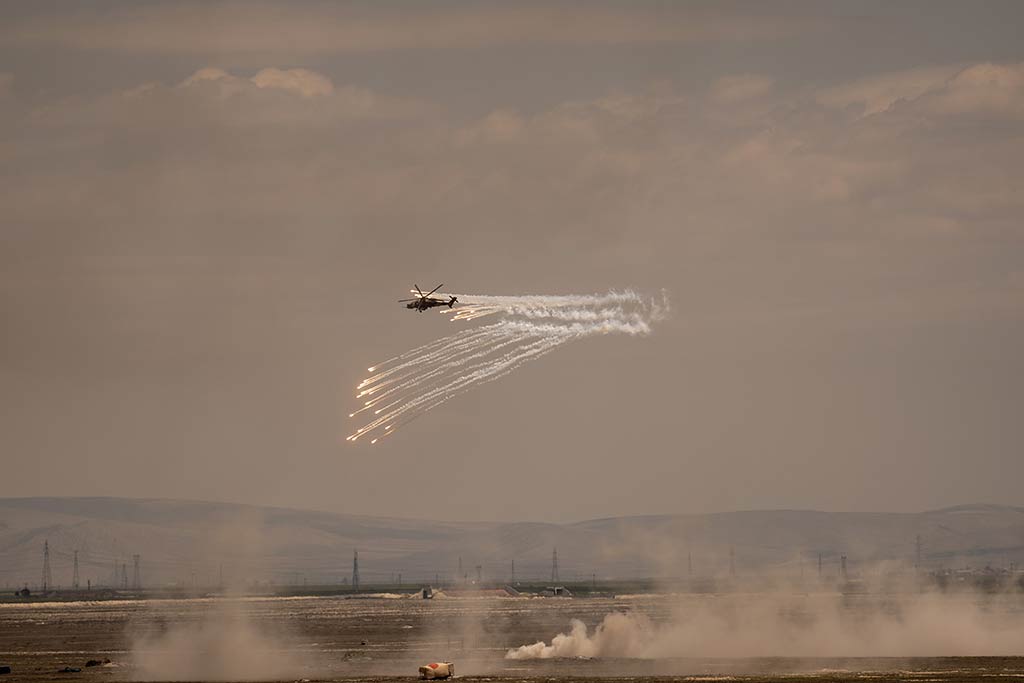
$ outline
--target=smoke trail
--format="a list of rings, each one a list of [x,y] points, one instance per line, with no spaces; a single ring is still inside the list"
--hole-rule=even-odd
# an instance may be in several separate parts
[[[616,333],[634,335],[650,335],[652,324],[664,318],[668,311],[667,296],[663,293],[660,299],[648,299],[630,291],[593,295],[557,296],[502,296],[438,293],[439,298],[459,297],[458,308],[441,308],[453,323],[467,322],[484,317],[500,317],[496,322],[480,327],[472,327],[412,349],[367,368],[373,374],[359,383],[357,396],[363,403],[350,417],[369,411],[372,419],[346,438],[351,442],[368,435],[373,443],[472,387],[500,379],[522,365],[579,338]]]

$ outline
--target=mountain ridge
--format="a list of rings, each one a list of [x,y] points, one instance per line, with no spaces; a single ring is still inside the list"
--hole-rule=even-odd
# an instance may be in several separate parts
[[[438,521],[207,501],[108,497],[0,497],[0,582],[8,587],[40,583],[43,542],[49,544],[55,584],[70,585],[73,556],[78,552],[82,582],[117,585],[136,553],[141,556],[143,583],[156,585],[215,582],[222,570],[233,581],[343,583],[351,573],[353,552],[358,549],[363,582],[388,582],[402,573],[410,581],[451,581],[459,576],[475,578],[477,565],[486,581],[510,579],[513,560],[517,578],[550,578],[552,550],[558,549],[562,581],[574,576],[624,578],[683,576],[691,570],[702,577],[724,573],[733,562],[740,573],[795,572],[819,552],[830,569],[846,554],[853,572],[877,565],[910,566],[915,560],[917,538],[922,539],[922,562],[932,567],[962,564],[1024,562],[1024,507],[974,503],[914,513],[838,512],[787,509],[608,517],[568,523]]]

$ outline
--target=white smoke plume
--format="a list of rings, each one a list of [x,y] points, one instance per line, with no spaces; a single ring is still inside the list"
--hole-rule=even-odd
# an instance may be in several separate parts
[[[761,596],[746,594],[731,599],[723,596],[675,605],[667,619],[655,619],[640,611],[610,613],[591,632],[582,621],[573,620],[568,632],[558,634],[548,643],[542,641],[509,650],[505,659],[610,658],[664,659],[668,658],[827,657],[1000,656],[1019,654],[1024,638],[1024,624],[1019,596],[1002,596],[1000,600],[987,601],[975,595],[950,596],[933,594],[896,597],[875,596],[852,602],[840,596]]]
[[[668,312],[667,295],[651,300],[631,291],[593,295],[557,296],[502,296],[438,293],[439,298],[457,297],[461,303],[453,308],[442,307],[440,312],[451,316],[452,323],[462,323],[485,317],[501,318],[491,324],[467,328],[409,351],[369,368],[372,374],[359,384],[357,397],[364,404],[349,417],[369,413],[370,420],[346,439],[352,442],[367,436],[372,444],[394,432],[401,426],[475,386],[501,378],[528,361],[534,360],[574,340],[591,336],[618,333],[633,335],[650,335],[652,324],[664,318]]]

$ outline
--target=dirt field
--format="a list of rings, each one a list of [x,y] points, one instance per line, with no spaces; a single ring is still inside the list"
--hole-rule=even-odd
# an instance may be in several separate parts
[[[459,677],[468,680],[565,681],[576,680],[788,680],[813,681],[874,680],[940,681],[1024,680],[1024,657],[798,658],[777,657],[616,659],[612,657],[506,660],[505,651],[567,631],[571,619],[579,619],[593,628],[607,613],[641,610],[656,620],[664,616],[664,604],[655,598],[645,600],[585,599],[441,599],[429,601],[391,598],[277,598],[269,599],[198,599],[163,601],[116,601],[0,606],[0,663],[13,669],[1,681],[246,680],[413,680],[419,665],[438,660],[454,661]],[[109,660],[109,664],[85,667],[87,660]],[[61,672],[67,666],[80,672]]]

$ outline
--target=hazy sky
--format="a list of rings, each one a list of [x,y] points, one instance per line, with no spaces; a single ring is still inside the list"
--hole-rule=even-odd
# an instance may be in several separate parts
[[[978,501],[1024,504],[1024,90],[1024,3],[921,2],[505,3],[3,3],[0,16],[0,496],[97,495],[193,498],[432,518],[569,520],[626,514],[786,507],[837,510],[914,510]],[[452,331],[443,316],[413,314],[394,303],[412,283],[494,294],[586,293],[629,287],[670,294],[674,314],[648,338],[606,337],[583,340],[446,404],[375,447],[347,444],[355,386],[370,364]]]

